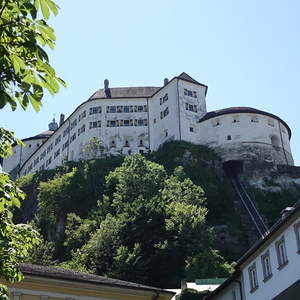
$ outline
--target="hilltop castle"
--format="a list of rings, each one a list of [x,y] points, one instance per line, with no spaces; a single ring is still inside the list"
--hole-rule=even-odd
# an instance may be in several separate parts
[[[267,112],[248,107],[234,107],[208,112],[206,108],[206,102],[207,86],[198,82],[186,73],[182,73],[171,80],[165,79],[163,87],[134,87],[110,88],[108,80],[104,80],[104,88],[97,91],[85,102],[78,106],[66,120],[62,114],[58,125],[54,120],[49,125],[49,130],[35,136],[23,139],[27,147],[14,146],[14,154],[3,161],[3,170],[17,177],[45,169],[52,169],[63,164],[62,162],[82,159],[82,149],[94,136],[102,141],[105,151],[113,155],[122,154],[143,153],[156,150],[165,142],[171,140],[182,140],[211,147],[219,154],[224,162],[232,160],[259,160],[281,164],[294,165],[290,147],[291,129],[281,118]]]

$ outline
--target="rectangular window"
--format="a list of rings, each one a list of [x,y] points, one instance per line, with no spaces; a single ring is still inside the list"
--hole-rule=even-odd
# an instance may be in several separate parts
[[[70,138],[70,143],[72,143],[76,138],[76,131]]]
[[[195,91],[193,91],[193,97],[196,98],[197,98],[197,92]]]
[[[116,106],[107,106],[107,113],[116,113]]]
[[[167,100],[168,102],[168,93],[166,93],[163,97],[162,99],[164,104]]]
[[[101,121],[95,121],[93,122],[89,122],[89,129],[101,127]],[[82,130],[84,130],[84,131],[81,132],[84,132],[85,131],[85,126],[84,127]]]
[[[250,291],[251,293],[255,291],[258,287],[258,285],[257,272],[255,263],[250,267],[248,269],[249,277],[250,287]]]
[[[51,156],[47,161],[46,159],[46,167],[51,164],[52,158]]]
[[[284,237],[283,237],[275,243],[277,255],[278,263],[278,269],[280,269],[284,267],[288,262],[286,251],[285,242]]]
[[[58,149],[54,154],[54,160],[58,155],[59,157],[60,151],[60,149]]]
[[[128,113],[130,112],[129,106],[124,106],[123,112]]]
[[[37,165],[39,161],[39,157],[37,157],[34,161],[34,166],[36,166]]]
[[[118,113],[122,113],[124,111],[124,107],[122,106],[117,106],[117,111]]]
[[[194,132],[194,127],[191,127],[189,128],[190,132]]]
[[[142,119],[138,119],[137,122],[136,126],[144,126],[144,120]]]
[[[64,129],[63,133],[63,137],[65,137],[69,132],[69,127],[65,128],[67,129]]]
[[[46,155],[46,150],[45,150],[41,153],[40,158],[41,161]]]
[[[62,151],[63,151],[69,146],[69,142],[68,141],[64,143],[62,147]]]
[[[299,222],[295,224],[294,227],[296,237],[297,247],[298,249],[297,253],[300,254],[300,222]]]
[[[77,127],[77,119],[75,119],[75,120],[71,122],[71,127],[70,125],[71,129],[70,127],[71,131],[76,125]]]
[[[53,144],[51,143],[47,148],[47,155],[53,148]]]
[[[91,107],[89,110],[89,115],[97,114],[102,112],[102,110],[101,106],[96,106],[98,107]],[[85,114],[85,111],[84,112]]]
[[[138,112],[143,112],[144,110],[144,106],[140,105],[138,107]]]
[[[57,145],[61,140],[61,135],[59,135],[55,140],[55,145]]]
[[[271,261],[270,260],[269,250],[261,256],[262,268],[263,269],[264,281],[265,281],[272,277]]]

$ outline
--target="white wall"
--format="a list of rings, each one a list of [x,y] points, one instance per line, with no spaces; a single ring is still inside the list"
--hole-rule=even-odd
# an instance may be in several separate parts
[[[246,300],[271,299],[276,296],[297,281],[300,277],[300,254],[296,252],[298,251],[294,228],[294,224],[300,221],[300,217],[299,217],[280,234],[273,238],[271,243],[260,249],[260,251],[255,254],[256,257],[243,266],[242,275],[244,277]],[[288,264],[279,270],[275,243],[283,236],[285,240]],[[272,277],[264,283],[263,279],[263,272],[261,259],[261,255],[267,251],[269,250],[272,269]],[[250,291],[250,286],[248,268],[255,262],[257,270],[258,283],[259,287],[252,294]]]
[[[278,120],[264,115],[252,113],[234,113],[223,115],[206,120],[200,123],[199,124],[197,135],[198,138],[197,143],[201,144],[205,144],[213,148],[222,148],[226,151],[219,151],[224,161],[234,159],[241,159],[245,155],[249,154],[251,156],[254,152],[253,147],[259,148],[263,147],[267,149],[262,153],[267,157],[261,157],[259,158],[268,160],[273,159],[275,163],[286,163],[286,159],[281,147],[284,147],[289,164],[293,164],[288,132],[282,123],[279,128],[280,124]],[[271,140],[271,136],[277,136],[279,143],[279,147],[273,147]],[[242,144],[247,146],[244,151],[241,149]],[[252,118],[256,118],[258,122],[251,122]],[[240,120],[237,122],[233,122],[233,120]],[[213,125],[219,122],[218,126]],[[269,125],[270,121],[274,126]],[[230,136],[231,140],[228,140],[228,136]],[[248,148],[250,144],[252,147]],[[267,155],[268,150],[270,153]]]
[[[43,143],[46,139],[47,138],[31,138],[29,139],[25,139],[23,140],[24,146],[15,145],[13,148],[13,154],[7,158],[3,160],[3,170],[8,173],[9,173],[18,166],[21,166]]]
[[[245,299],[241,299],[240,288],[239,282],[235,281],[233,282],[225,288],[215,296],[212,298],[215,300],[243,300]],[[260,299],[258,300],[262,300],[264,299]],[[264,300],[266,300],[265,298]]]
[[[196,143],[198,142],[199,127],[198,123],[199,119],[205,115],[207,111],[206,108],[206,101],[205,97],[206,87],[196,84],[191,83],[183,80],[178,80],[179,95],[180,119],[181,139],[189,142]],[[197,98],[185,95],[184,90],[186,89],[190,91],[196,92]],[[186,109],[186,104],[191,105],[195,105],[197,108],[197,112],[193,112]],[[190,128],[193,128],[193,131],[190,131]]]
[[[77,108],[72,114],[53,134],[32,156],[24,165],[21,170],[20,176],[35,172],[41,169],[52,169],[62,164],[64,160],[71,160],[78,161],[81,157],[81,153],[82,147],[89,142],[91,138],[95,137],[101,140],[107,151],[113,154],[120,154],[137,153],[140,151],[148,151],[149,146],[148,131],[149,133],[148,125],[139,126],[135,126],[134,120],[146,120],[148,124],[148,111],[139,112],[119,113],[106,113],[106,106],[147,106],[147,98],[135,98],[133,99],[98,99],[87,101]],[[111,121],[122,120],[133,120],[133,126],[113,127],[107,127],[107,120]],[[101,113],[98,113],[90,115],[90,108],[101,106]],[[90,122],[95,122],[101,120],[101,127],[94,128],[90,128]],[[78,130],[82,128],[84,125],[86,130],[78,135]],[[69,127],[69,133],[63,136],[63,131]],[[32,164],[39,157],[39,163],[35,165]],[[68,141],[68,145],[63,151],[63,145]],[[60,136],[60,142],[55,144],[56,139]],[[51,158],[51,163],[46,166],[46,162]],[[71,129],[73,121],[76,121],[76,125]],[[112,147],[112,140],[115,140],[115,147]],[[52,150],[48,152],[47,150],[52,144]],[[75,134],[76,138],[72,141],[71,137]],[[78,118],[85,112],[85,117]],[[125,141],[128,141],[128,146],[125,147]],[[46,151],[45,157],[40,157]],[[60,154],[54,157],[58,150]],[[143,146],[140,145],[140,141],[143,141]]]
[[[167,85],[158,92],[151,98],[148,99],[149,105],[149,113],[150,135],[150,146],[151,150],[157,150],[161,144],[171,139],[179,140],[179,127],[178,104],[177,79],[173,80]],[[161,119],[161,112],[165,111],[168,107],[169,113],[168,115]],[[168,96],[168,100],[160,105],[161,99],[167,94]]]

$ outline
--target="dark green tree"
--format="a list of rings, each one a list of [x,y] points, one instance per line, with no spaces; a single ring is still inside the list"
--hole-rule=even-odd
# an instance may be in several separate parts
[[[178,284],[183,277],[187,258],[194,256],[210,244],[212,240],[211,233],[205,225],[205,217],[207,213],[203,190],[188,179],[181,168],[176,169],[173,175],[169,176],[161,165],[148,161],[141,155],[125,157],[124,163],[106,177],[106,192],[99,204],[99,213],[104,219],[86,244],[74,254],[74,259],[79,260],[81,264],[98,274],[164,287]]]
[[[65,86],[64,81],[58,77],[49,63],[48,55],[42,47],[46,45],[53,49],[55,40],[54,30],[46,22],[50,15],[50,11],[56,15],[58,10],[57,5],[50,0],[0,0],[0,109],[9,104],[14,111],[19,103],[24,110],[31,104],[37,112],[42,104],[41,100],[45,89],[52,94],[58,93],[59,85]],[[14,184],[6,174],[0,173],[0,277],[13,282],[22,278],[17,266],[28,253],[31,248],[38,242],[37,233],[28,225],[14,225],[12,218],[12,208],[20,206],[20,201],[24,199],[24,195]],[[11,143],[15,142],[12,133],[2,128],[0,134],[0,159],[8,156],[11,152]],[[7,299],[6,287],[0,287],[0,298]],[[38,19],[38,12],[41,11],[44,18]]]

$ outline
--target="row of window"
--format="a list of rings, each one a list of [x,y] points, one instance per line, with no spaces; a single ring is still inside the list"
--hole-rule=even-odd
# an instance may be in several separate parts
[[[147,126],[148,124],[148,120],[146,119],[131,119],[129,120],[107,120],[107,127],[119,127],[136,126]],[[100,125],[101,127],[101,122]]]
[[[198,111],[197,106],[198,105],[194,105],[187,103],[185,103],[185,108],[187,111],[196,112]]]
[[[162,111],[160,113],[160,119],[162,119],[166,117],[169,113],[169,108],[167,107]]]
[[[122,113],[139,112],[147,112],[148,110],[147,105],[137,105],[133,106],[132,105],[128,106],[107,106],[106,108],[106,112],[109,113]]]
[[[168,101],[168,93],[167,93],[162,97],[160,99],[160,105],[161,105],[167,101]]]
[[[71,131],[76,125],[77,127],[77,119],[76,119],[72,121],[70,125],[71,129],[70,127]]]
[[[82,119],[86,117],[86,111],[84,110],[80,115],[79,113],[78,121],[80,122]]]
[[[286,250],[286,246],[284,236],[282,236],[279,240],[275,242],[276,255],[277,257],[278,270],[280,270],[288,264],[288,259]],[[270,253],[268,249],[264,254],[261,255],[261,261],[263,273],[263,281],[265,282],[272,277],[272,266]],[[248,268],[250,287],[250,292],[254,292],[255,290],[259,288],[258,278],[257,273],[256,263],[255,262]],[[294,231],[295,231],[298,253],[300,254],[300,222],[294,225]]]
[[[118,145],[116,145],[116,141],[114,140],[112,140],[110,144],[111,149],[112,148],[114,148]],[[140,139],[138,145],[138,147],[144,147],[144,143],[142,139]],[[128,140],[125,140],[123,147],[130,147],[130,145]]]
[[[190,90],[186,89],[184,89],[184,95],[187,96],[195,98],[197,98],[197,92],[195,91]]]
[[[211,122],[214,127],[222,125],[221,124],[220,119],[215,119],[211,121]],[[253,116],[251,117],[250,118],[250,122],[253,123],[259,123],[259,118],[257,116]],[[239,123],[240,121],[240,117],[238,116],[234,116],[232,120],[232,123]],[[268,119],[268,122],[267,122],[269,126],[274,127],[275,125],[274,120],[272,119]],[[281,131],[284,133],[286,133],[286,129],[282,126],[281,127]],[[188,109],[187,108],[187,102],[186,104],[186,110],[190,110]]]

